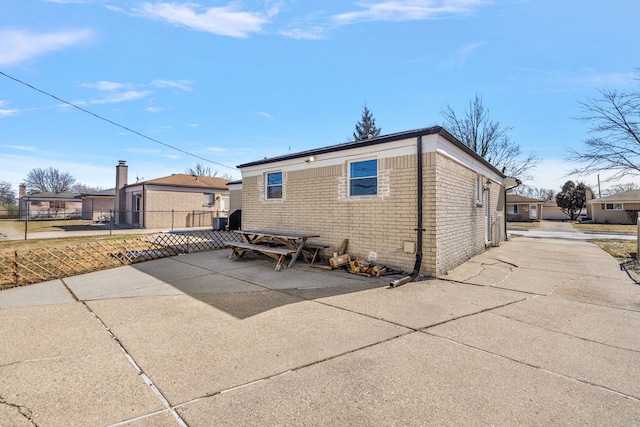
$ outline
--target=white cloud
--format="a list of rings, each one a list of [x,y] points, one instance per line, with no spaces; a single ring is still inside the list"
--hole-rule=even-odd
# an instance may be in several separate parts
[[[129,83],[124,83],[105,81],[99,81],[95,83],[83,83],[79,86],[89,88],[93,88],[104,91],[111,91],[125,89],[129,89],[133,87],[133,85]]]
[[[0,31],[0,41],[0,65],[11,65],[20,63],[57,50],[91,41],[94,35],[93,31],[88,29],[42,33],[35,33],[23,30],[9,30],[5,29]]]
[[[149,106],[145,108],[145,111],[152,113],[157,113],[164,110],[165,109],[161,107]]]
[[[512,77],[513,80],[535,84],[540,87],[546,92],[558,93],[578,91],[596,88],[604,89],[609,88],[616,88],[618,89],[637,85],[638,74],[631,72],[600,72],[590,69],[584,69],[570,74],[547,70],[526,68],[520,68],[517,70],[521,73]]]
[[[16,150],[32,152],[36,151],[35,147],[31,146],[11,145],[4,145],[3,147]]]
[[[170,23],[220,35],[243,38],[247,37],[251,33],[260,32],[264,24],[268,23],[268,17],[277,13],[277,9],[272,9],[266,14],[239,11],[233,6],[203,8],[199,5],[194,3],[171,3],[161,2],[151,3],[147,2],[143,4],[141,11],[145,15],[149,17],[163,20]]]
[[[273,121],[274,120],[272,116],[268,113],[264,112],[258,112],[258,116],[259,115]]]
[[[179,80],[175,81],[171,80],[156,79],[149,84],[152,86],[161,88],[166,87],[172,87],[180,89],[189,92],[193,92],[191,88],[188,85],[193,83],[193,81],[187,80]]]
[[[320,40],[326,38],[327,28],[318,26],[316,26],[306,29],[296,28],[289,30],[282,30],[278,33],[289,38],[301,40]]]
[[[90,101],[90,104],[99,105],[104,104],[108,104],[117,103],[136,100],[141,99],[151,94],[151,91],[126,91],[124,92],[116,93],[112,95],[108,96],[104,98]]]
[[[18,114],[21,111],[17,109],[0,109],[0,118],[5,117],[6,117]]]
[[[90,1],[88,0],[43,0],[43,1],[51,3],[62,4],[80,4],[87,3]]]
[[[476,50],[480,48],[486,44],[486,42],[482,41],[480,42],[472,43],[465,46],[453,53],[452,57],[449,59],[441,62],[440,65],[441,68],[450,68],[464,64],[469,56]]]
[[[467,14],[473,11],[475,7],[485,4],[486,0],[390,0],[379,2],[361,2],[357,3],[361,10],[339,14],[332,17],[335,23],[341,25],[364,21],[407,21],[431,19],[446,15]]]
[[[224,148],[220,147],[207,147],[207,151],[209,151],[215,153],[224,153],[228,152],[228,150]]]

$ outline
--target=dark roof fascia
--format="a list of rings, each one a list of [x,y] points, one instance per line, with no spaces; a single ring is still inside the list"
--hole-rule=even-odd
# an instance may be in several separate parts
[[[324,147],[290,154],[256,161],[243,164],[236,166],[240,169],[247,167],[255,166],[283,161],[291,160],[328,153],[343,151],[358,148],[372,146],[422,136],[439,134],[460,149],[478,160],[498,174],[504,179],[505,175],[479,155],[461,142],[445,129],[440,126],[431,127],[408,131],[377,137]]]
[[[34,193],[23,196],[23,198],[30,200],[35,200],[39,199],[44,200],[64,200],[73,201],[82,195],[79,193],[66,193],[68,192],[60,193],[55,193],[41,192],[39,193]]]

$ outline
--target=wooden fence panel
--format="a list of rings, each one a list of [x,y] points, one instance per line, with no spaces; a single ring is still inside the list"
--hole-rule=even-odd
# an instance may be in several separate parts
[[[72,246],[49,248],[41,248],[25,251],[14,251],[12,254],[0,254],[0,289],[4,289],[72,276],[115,267],[182,254],[224,248],[224,240],[241,241],[241,236],[232,232],[213,230],[195,230],[177,233],[159,233],[141,238],[109,241],[98,240]]]

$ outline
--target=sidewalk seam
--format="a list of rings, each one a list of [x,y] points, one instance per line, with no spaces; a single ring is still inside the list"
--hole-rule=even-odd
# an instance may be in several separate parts
[[[186,423],[171,405],[166,398],[153,382],[140,367],[129,353],[121,342],[93,310],[83,301],[79,301],[94,317],[103,327],[115,342],[124,354],[127,359],[134,368],[138,374],[143,380],[152,390],[160,400],[165,407],[174,417],[181,427],[189,427]]]
[[[552,375],[572,381],[601,389],[635,401],[640,403],[640,398],[616,390],[608,387],[585,380],[572,377],[567,375],[552,371],[542,367],[520,360],[480,348],[458,341],[445,337],[431,333],[427,331],[420,331],[423,333],[433,337],[445,340],[458,345],[482,352],[489,355],[507,360],[545,372]]]

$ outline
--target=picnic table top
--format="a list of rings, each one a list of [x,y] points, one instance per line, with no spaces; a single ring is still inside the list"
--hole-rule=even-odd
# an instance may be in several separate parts
[[[234,230],[237,234],[252,235],[274,237],[288,239],[299,239],[320,237],[319,235],[311,233],[294,233],[274,231],[262,230]]]

